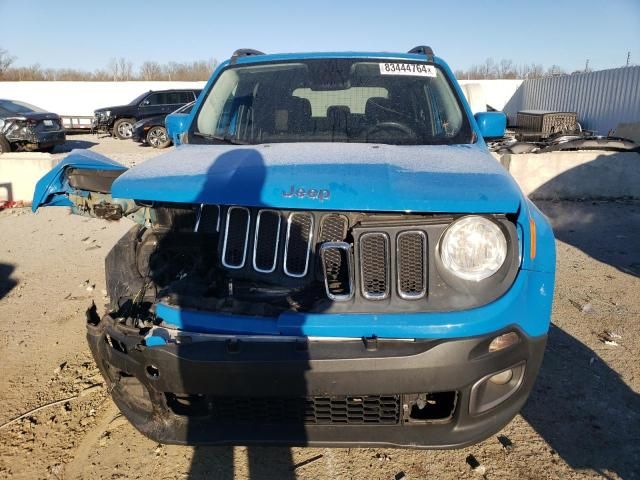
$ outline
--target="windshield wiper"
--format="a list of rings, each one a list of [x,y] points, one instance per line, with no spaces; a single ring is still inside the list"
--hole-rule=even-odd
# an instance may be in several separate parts
[[[227,135],[223,136],[224,137],[204,133],[195,131],[197,132],[193,132],[194,136],[197,136],[205,139],[210,140],[216,141],[222,143],[236,145],[247,145],[250,143],[240,140],[234,139]]]

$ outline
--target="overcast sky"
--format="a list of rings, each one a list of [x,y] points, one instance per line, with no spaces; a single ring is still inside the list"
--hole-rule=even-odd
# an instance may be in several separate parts
[[[566,0],[502,1],[478,0],[403,1],[295,0],[230,1],[108,0],[100,2],[85,0],[0,0],[0,46],[18,58],[15,65],[22,66],[38,63],[44,67],[89,69],[104,68],[111,57],[126,57],[137,67],[146,59],[160,62],[211,59],[225,60],[236,48],[249,47],[268,52],[331,51],[406,51],[415,45],[428,44],[455,69],[468,67],[489,57],[512,59],[516,64],[536,62],[547,67],[555,63],[568,71],[583,69],[587,58],[593,70],[623,66],[630,50],[632,63],[640,65],[640,0]]]

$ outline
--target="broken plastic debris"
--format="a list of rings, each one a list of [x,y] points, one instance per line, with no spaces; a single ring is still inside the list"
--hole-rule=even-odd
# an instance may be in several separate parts
[[[509,451],[513,449],[513,444],[509,438],[505,435],[499,435],[497,438],[500,443],[505,450]]]
[[[474,455],[471,454],[466,457],[466,462],[471,468],[474,472],[480,475],[484,476],[486,472],[486,468],[478,462]]]
[[[54,370],[54,374],[56,375],[60,374],[62,370],[66,367],[67,363],[66,361],[64,362],[63,362]]]
[[[621,336],[606,330],[597,334],[597,338],[603,343],[606,345],[613,346],[619,346],[619,345],[614,339],[614,338],[618,339],[622,338]]]

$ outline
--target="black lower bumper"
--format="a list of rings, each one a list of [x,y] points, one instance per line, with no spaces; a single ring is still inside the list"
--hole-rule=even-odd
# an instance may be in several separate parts
[[[64,130],[58,130],[60,131],[47,132],[39,133],[37,137],[37,142],[38,148],[46,148],[58,145],[64,144],[66,140],[66,135]]]
[[[547,336],[530,338],[515,327],[484,336],[452,340],[406,341],[381,340],[326,341],[243,339],[216,338],[203,341],[187,340],[154,347],[145,347],[137,331],[120,326],[108,315],[98,323],[88,325],[88,340],[96,361],[112,390],[113,399],[125,415],[142,433],[159,442],[185,444],[261,444],[335,446],[381,446],[427,448],[454,448],[476,443],[499,431],[516,415],[527,400],[542,361]],[[513,330],[521,337],[518,343],[498,352],[488,353],[488,346],[495,335]],[[513,377],[506,386],[497,387],[486,378],[505,369],[513,369]],[[425,417],[415,408],[436,405],[441,409]],[[507,393],[497,405],[491,388],[501,388]]]

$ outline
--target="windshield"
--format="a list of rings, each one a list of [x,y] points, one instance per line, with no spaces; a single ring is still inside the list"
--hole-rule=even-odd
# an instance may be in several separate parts
[[[472,143],[472,131],[459,101],[443,71],[435,65],[419,62],[398,62],[346,59],[317,59],[301,61],[231,67],[222,72],[202,103],[192,130],[194,142],[221,142],[249,144],[280,142],[368,142],[415,145],[432,144]]]
[[[14,101],[0,100],[0,114],[7,115],[29,113],[46,113],[46,111],[37,107],[24,102],[18,101]]]
[[[152,91],[148,91],[142,94],[141,94],[132,100],[129,104],[130,105],[137,105],[143,101],[146,96],[153,92]]]

